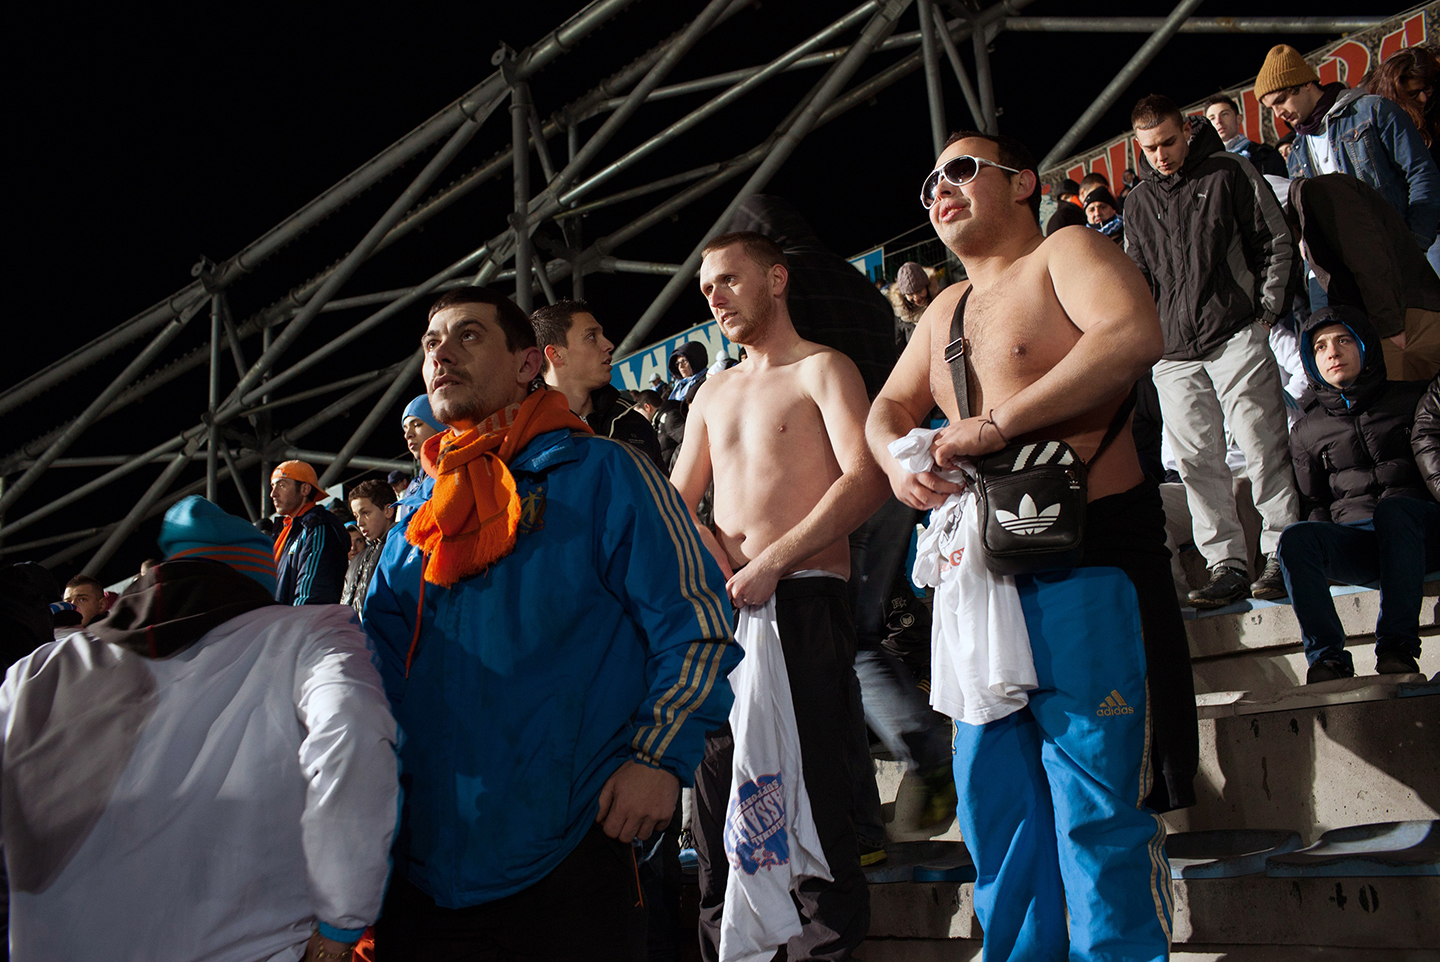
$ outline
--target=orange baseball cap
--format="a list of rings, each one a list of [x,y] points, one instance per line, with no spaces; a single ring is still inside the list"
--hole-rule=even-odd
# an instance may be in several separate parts
[[[319,479],[313,467],[308,463],[298,460],[289,460],[278,464],[272,472],[271,482],[284,478],[303,483],[307,483],[320,491]]]

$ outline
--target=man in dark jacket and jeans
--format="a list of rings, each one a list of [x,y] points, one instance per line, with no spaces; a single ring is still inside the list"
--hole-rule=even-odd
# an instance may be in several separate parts
[[[1423,578],[1427,571],[1440,568],[1440,509],[1425,481],[1440,474],[1440,428],[1432,422],[1416,426],[1417,404],[1428,388],[1424,382],[1388,381],[1380,338],[1366,316],[1350,307],[1325,307],[1311,316],[1301,332],[1301,352],[1313,393],[1290,438],[1298,483],[1309,518],[1285,530],[1277,553],[1301,630],[1308,662],[1307,684],[1354,676],[1352,656],[1345,648],[1345,634],[1327,587],[1329,579],[1358,584],[1379,580],[1381,598],[1376,630],[1376,671],[1381,674],[1417,673],[1420,644],[1418,633]]]
[[[1141,183],[1128,196],[1125,220],[1126,249],[1148,279],[1159,310],[1166,351],[1153,370],[1166,431],[1186,489],[1195,542],[1211,571],[1210,583],[1188,595],[1194,607],[1217,608],[1252,594],[1260,598],[1283,597],[1284,587],[1274,553],[1282,530],[1299,517],[1286,444],[1286,419],[1279,370],[1268,343],[1268,329],[1283,312],[1295,254],[1293,239],[1271,189],[1249,162],[1227,151],[1209,123],[1191,124],[1168,97],[1153,95],[1140,100],[1131,115],[1143,156],[1139,160]],[[1234,502],[1231,473],[1225,458],[1227,428],[1243,452],[1256,506],[1263,520],[1260,545],[1268,560],[1258,581],[1248,585],[1248,551]]]

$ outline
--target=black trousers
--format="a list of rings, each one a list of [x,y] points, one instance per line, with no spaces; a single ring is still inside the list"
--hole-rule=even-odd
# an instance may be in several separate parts
[[[1159,813],[1196,804],[1193,782],[1198,769],[1198,724],[1188,638],[1169,573],[1170,555],[1165,543],[1164,512],[1156,481],[1148,478],[1135,488],[1088,503],[1082,566],[1116,566],[1125,572],[1137,590],[1146,660],[1153,736],[1151,752],[1152,762],[1159,776],[1145,804]]]
[[[646,913],[640,891],[633,847],[605,836],[598,825],[588,832],[573,853],[537,883],[517,893],[495,901],[458,909],[443,908],[398,873],[393,874],[375,934],[376,962],[570,962],[580,959],[602,962],[644,962],[646,955]]]
[[[805,930],[788,944],[788,960],[847,960],[867,935],[870,914],[868,892],[860,863],[852,815],[854,792],[849,747],[855,723],[853,702],[855,634],[846,602],[846,584],[837,578],[819,577],[780,581],[776,593],[777,619],[801,747],[803,775],[819,840],[834,881],[806,880],[796,898]],[[720,925],[729,868],[724,846],[724,825],[731,782],[734,741],[728,724],[706,736],[706,751],[695,779],[693,827],[699,861],[701,954],[709,962],[717,959]]]

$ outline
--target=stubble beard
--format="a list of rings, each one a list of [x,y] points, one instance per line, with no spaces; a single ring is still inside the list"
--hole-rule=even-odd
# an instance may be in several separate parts
[[[747,311],[742,318],[742,322],[734,328],[734,333],[726,335],[731,342],[746,347],[754,345],[769,328],[776,314],[776,309],[773,299],[766,296],[753,311]]]

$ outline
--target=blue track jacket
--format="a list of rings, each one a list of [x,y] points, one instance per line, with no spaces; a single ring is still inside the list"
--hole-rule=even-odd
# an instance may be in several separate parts
[[[294,520],[286,548],[277,565],[277,601],[285,605],[339,604],[343,591],[345,574],[348,568],[349,534],[340,521],[326,509],[316,505]]]
[[[407,679],[406,664],[421,603],[422,553],[399,534],[388,538],[366,601],[366,624],[394,712],[402,730],[402,821],[395,866],[442,907],[459,908],[503,898],[539,881],[569,855],[594,823],[602,784],[627,758],[666,769],[688,786],[703,753],[704,734],[725,722],[733,697],[726,677],[742,655],[734,640],[723,577],[701,542],[678,493],[640,452],[609,439],[554,430],[534,438],[510,463],[523,509],[514,551],[487,571],[446,589],[425,583],[421,625]]]

